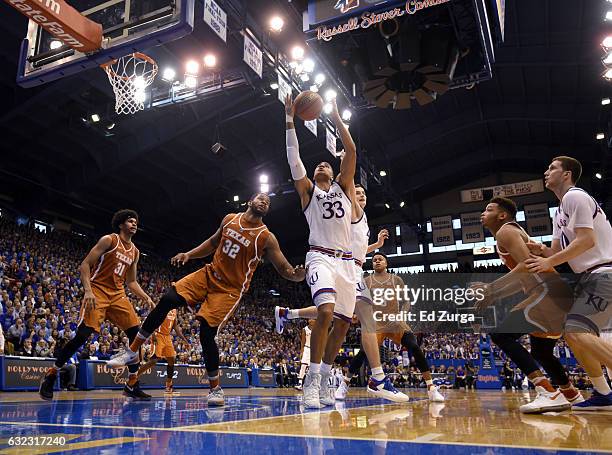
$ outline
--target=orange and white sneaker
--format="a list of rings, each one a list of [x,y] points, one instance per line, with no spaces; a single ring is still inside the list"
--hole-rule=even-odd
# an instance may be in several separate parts
[[[164,393],[167,394],[172,394],[174,393],[173,382],[171,381],[166,381],[166,384]]]
[[[574,405],[577,404],[584,402],[585,400],[580,391],[572,387],[573,388],[565,389],[559,389],[563,394],[570,404]]]
[[[571,404],[559,390],[549,392],[541,386],[536,386],[537,397],[531,402],[519,407],[520,412],[525,414],[567,410],[571,408]]]

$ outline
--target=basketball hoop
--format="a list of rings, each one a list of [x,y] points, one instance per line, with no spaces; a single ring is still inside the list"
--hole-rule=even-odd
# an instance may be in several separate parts
[[[133,114],[140,110],[144,110],[144,105],[146,94],[146,87],[152,84],[158,71],[158,65],[152,58],[140,52],[136,52],[111,61],[101,66],[107,74],[116,98],[115,110],[117,114]]]

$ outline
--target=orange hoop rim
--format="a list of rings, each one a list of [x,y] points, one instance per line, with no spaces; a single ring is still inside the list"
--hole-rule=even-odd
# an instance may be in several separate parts
[[[100,67],[104,70],[110,75],[114,77],[119,77],[120,79],[129,80],[138,76],[130,76],[132,77],[124,76],[120,76],[112,69],[112,65],[118,62],[120,58],[124,58],[130,56],[134,58],[142,60],[152,65],[155,73],[157,72],[157,64],[153,58],[141,52],[134,52],[134,53],[123,56],[117,59],[114,59],[110,61],[100,65]]]

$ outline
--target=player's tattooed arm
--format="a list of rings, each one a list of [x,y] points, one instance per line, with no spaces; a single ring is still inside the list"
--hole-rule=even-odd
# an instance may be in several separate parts
[[[181,266],[188,262],[189,260],[207,257],[215,251],[219,244],[221,239],[223,227],[226,224],[236,215],[234,214],[228,214],[223,219],[217,231],[210,237],[202,243],[188,252],[184,253],[179,253],[171,259],[171,264],[177,266]]]
[[[272,233],[268,237],[264,250],[265,250],[264,257],[270,261],[280,275],[284,278],[288,280],[297,282],[305,280],[305,269],[301,266],[293,267],[287,260],[280,248],[278,241]]]
[[[129,268],[127,272],[126,279],[126,284],[128,288],[132,292],[140,299],[148,304],[151,309],[155,304],[151,298],[151,297],[146,294],[137,281],[137,266],[139,259],[140,254],[139,253]]]
[[[91,287],[91,270],[103,254],[111,248],[112,244],[112,235],[106,235],[101,237],[95,246],[90,251],[83,261],[80,266],[80,272],[81,280],[84,290],[83,305],[95,308],[95,299]]]

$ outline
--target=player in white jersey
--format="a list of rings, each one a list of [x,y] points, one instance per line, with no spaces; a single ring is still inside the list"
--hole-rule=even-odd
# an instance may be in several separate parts
[[[316,166],[312,180],[308,178],[299,154],[299,146],[293,120],[296,109],[289,94],[286,100],[286,135],[287,157],[295,187],[300,197],[301,205],[310,229],[309,240],[310,249],[306,256],[306,279],[311,289],[312,298],[317,310],[316,322],[311,335],[311,363],[303,385],[305,407],[317,408],[333,404],[333,394],[330,398],[326,387],[333,362],[349,328],[355,304],[355,274],[351,249],[351,234],[352,204],[348,197],[355,174],[356,162],[356,147],[346,126],[341,119],[334,100],[331,116],[340,135],[345,151],[338,177],[335,181],[330,163],[322,162]],[[333,318],[333,328],[327,335]]]
[[[560,203],[554,219],[552,244],[550,248],[539,244],[531,248],[541,256],[533,256],[525,262],[531,272],[541,272],[567,262],[575,273],[582,274],[576,288],[574,304],[569,312],[565,327],[565,338],[580,364],[589,375],[594,386],[594,392],[588,400],[572,405],[573,410],[612,410],[612,392],[604,377],[601,366],[612,367],[612,346],[598,336],[601,332],[612,327],[612,246],[612,228],[604,212],[589,194],[575,185],[582,173],[582,166],[578,160],[565,156],[555,157],[544,174],[546,187],[555,193]]]
[[[315,321],[314,319],[308,319],[308,325],[303,328],[301,332],[301,345],[300,356],[301,362],[300,370],[298,374],[298,384],[295,388],[302,391],[303,381],[306,374],[307,369],[310,362],[310,348],[312,328],[313,328]]]
[[[356,299],[355,312],[361,324],[361,343],[370,365],[372,372],[372,376],[368,382],[367,391],[371,394],[397,402],[408,402],[409,397],[395,388],[389,378],[385,376],[380,358],[379,344],[376,333],[376,321],[374,320],[371,296],[363,278],[363,267],[367,254],[383,246],[384,242],[388,237],[388,232],[384,230],[379,231],[377,243],[369,245],[370,231],[364,209],[367,202],[365,189],[361,184],[352,185],[351,195],[353,214],[355,219],[351,224],[352,248],[356,279]],[[297,310],[275,307],[275,315],[277,332],[281,333],[284,322],[291,319],[316,317],[316,307],[310,307]],[[348,391],[348,387],[351,377],[346,377],[341,381],[334,394],[334,398],[338,400],[344,400]],[[355,373],[348,371],[351,376]]]

